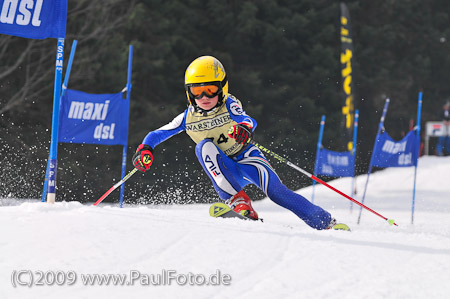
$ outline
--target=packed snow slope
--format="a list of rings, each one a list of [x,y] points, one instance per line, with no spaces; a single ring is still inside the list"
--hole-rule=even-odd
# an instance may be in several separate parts
[[[253,205],[265,222],[254,222],[235,219],[214,219],[208,215],[209,205],[128,206],[121,209],[114,205],[101,204],[97,207],[74,202],[58,202],[52,205],[32,200],[3,199],[0,208],[0,298],[312,298],[316,299],[345,298],[450,298],[450,157],[422,157],[419,162],[414,224],[411,224],[411,209],[414,168],[393,168],[373,173],[370,178],[365,204],[385,217],[394,218],[399,227],[391,226],[381,218],[367,211],[362,212],[361,224],[357,224],[359,209],[355,204],[350,213],[350,201],[322,186],[316,186],[315,202],[332,213],[341,222],[345,222],[352,228],[352,232],[334,231],[317,231],[310,228],[290,212],[277,206],[267,198]],[[98,281],[90,284],[85,280],[91,274],[134,275],[134,283],[100,285]],[[349,194],[351,180],[345,178],[332,181],[331,185]],[[357,180],[357,200],[361,199],[366,177],[361,175]],[[307,198],[311,198],[312,186],[298,191]],[[156,279],[164,273],[171,276],[170,285],[162,279]],[[213,284],[206,285],[210,275],[216,275]],[[59,281],[52,280],[52,275],[59,275]],[[218,278],[222,280],[220,285],[216,285]]]

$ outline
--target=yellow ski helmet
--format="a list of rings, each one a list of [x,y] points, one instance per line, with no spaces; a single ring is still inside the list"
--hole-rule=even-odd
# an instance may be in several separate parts
[[[194,60],[188,67],[185,74],[185,88],[187,97],[190,105],[198,108],[195,102],[195,98],[199,98],[205,95],[209,97],[219,96],[218,105],[221,105],[228,95],[228,83],[225,70],[221,62],[213,56],[203,56]],[[199,89],[198,93],[192,92]],[[205,87],[203,88],[197,88],[199,87]]]

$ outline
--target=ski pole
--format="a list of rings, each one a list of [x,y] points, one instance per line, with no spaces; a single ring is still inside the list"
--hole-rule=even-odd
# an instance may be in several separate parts
[[[139,169],[135,168],[131,171],[118,182],[113,186],[104,194],[92,205],[96,206],[101,202],[111,193],[117,188],[120,186],[134,174],[134,173]]]
[[[389,219],[385,217],[356,200],[328,184],[310,173],[297,166],[289,161],[285,158],[281,156],[259,144],[256,141],[252,140],[249,142],[258,148],[263,152],[266,153],[284,163],[298,171],[307,176],[313,180],[329,188],[353,202],[365,209],[382,218],[386,221],[391,225],[398,226],[393,219]]]

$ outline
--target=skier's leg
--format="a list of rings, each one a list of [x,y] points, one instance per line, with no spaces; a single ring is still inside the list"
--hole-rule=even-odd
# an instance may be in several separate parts
[[[196,146],[196,154],[203,168],[210,178],[215,188],[221,199],[225,200],[228,205],[236,212],[253,219],[258,219],[258,215],[253,209],[249,198],[242,188],[250,182],[244,180],[244,179],[237,166],[237,163],[224,154],[211,140],[205,139]]]
[[[330,214],[320,207],[313,204],[305,198],[287,188],[280,180],[278,176],[259,149],[252,147],[241,156],[240,155],[238,163],[241,165],[241,170],[245,176],[252,180],[252,182],[264,191],[269,198],[277,204],[293,212],[307,224],[316,229],[320,230],[329,228],[332,218]]]
[[[221,199],[226,200],[236,194],[242,189],[238,182],[235,179],[232,173],[225,165],[223,160],[225,156],[210,139],[206,139],[197,144],[196,149],[196,155],[205,171],[208,175]]]

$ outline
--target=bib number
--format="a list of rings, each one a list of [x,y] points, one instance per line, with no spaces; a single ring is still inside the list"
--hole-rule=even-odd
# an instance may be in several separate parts
[[[219,139],[217,141],[218,144],[225,143],[227,142],[229,138],[227,137],[222,133],[219,137]]]

